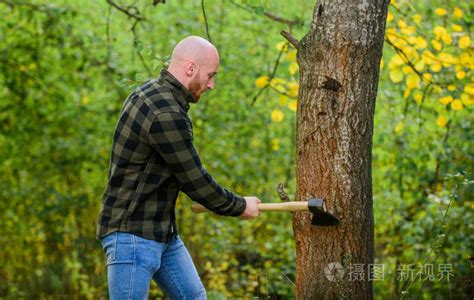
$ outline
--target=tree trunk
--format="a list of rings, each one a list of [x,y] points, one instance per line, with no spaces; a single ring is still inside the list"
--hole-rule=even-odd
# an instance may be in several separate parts
[[[299,43],[298,60],[300,67],[300,86],[297,117],[297,200],[306,200],[311,197],[324,197],[328,208],[341,220],[341,224],[334,227],[313,227],[308,213],[294,213],[293,224],[296,238],[297,260],[297,299],[373,299],[373,287],[369,269],[374,261],[374,231],[372,193],[372,151],[373,121],[388,4],[390,0],[362,0],[358,1],[340,0],[321,0],[316,4],[310,31]]]

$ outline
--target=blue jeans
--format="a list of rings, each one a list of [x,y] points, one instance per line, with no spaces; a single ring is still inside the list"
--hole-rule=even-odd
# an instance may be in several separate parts
[[[122,232],[114,232],[102,238],[102,244],[107,256],[109,299],[147,299],[151,278],[155,281],[170,299],[206,299],[206,292],[196,270],[192,260],[185,246],[178,236],[166,243],[162,243],[142,238],[134,234]]]

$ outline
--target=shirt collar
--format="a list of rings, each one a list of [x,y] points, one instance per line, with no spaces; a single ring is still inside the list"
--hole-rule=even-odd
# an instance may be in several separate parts
[[[177,92],[175,95],[176,99],[180,104],[182,106],[188,111],[189,109],[189,104],[192,103],[196,103],[197,101],[188,89],[183,86],[172,74],[165,69],[162,69],[160,74],[159,81],[159,82],[163,82],[168,84],[172,86]]]

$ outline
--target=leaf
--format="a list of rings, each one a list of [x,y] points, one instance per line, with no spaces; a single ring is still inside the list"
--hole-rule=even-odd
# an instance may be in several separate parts
[[[292,62],[289,67],[289,71],[291,75],[293,75],[298,71],[299,67],[297,63],[296,62]]]
[[[262,6],[257,6],[254,8],[254,12],[258,15],[263,15],[265,12],[265,8]]]
[[[389,76],[392,81],[392,82],[397,83],[401,82],[403,79],[404,75],[401,69],[397,68],[390,71]]]

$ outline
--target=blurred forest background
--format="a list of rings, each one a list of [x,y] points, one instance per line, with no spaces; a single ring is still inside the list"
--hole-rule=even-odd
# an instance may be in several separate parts
[[[242,195],[256,195],[267,202],[279,202],[276,185],[281,181],[290,195],[295,193],[295,123],[298,88],[298,68],[295,51],[279,33],[284,28],[300,39],[308,32],[315,0],[228,0],[186,1],[118,0],[110,1],[58,0],[54,1],[0,0],[0,298],[29,298],[107,298],[105,256],[95,235],[96,221],[106,180],[113,130],[123,101],[131,90],[149,78],[156,77],[169,59],[174,45],[188,34],[207,37],[206,22],[210,37],[220,51],[221,63],[215,89],[189,110],[194,123],[195,142],[205,166],[221,184]],[[390,4],[376,109],[373,157],[376,263],[384,266],[384,278],[374,282],[376,299],[459,299],[472,297],[473,259],[473,146],[472,113],[474,101],[472,23],[472,1],[400,1]],[[178,203],[178,225],[181,236],[189,248],[211,299],[253,297],[287,299],[294,297],[295,251],[290,213],[266,213],[251,221],[191,214],[189,199],[182,195]],[[150,296],[159,298],[162,294],[153,282]]]

